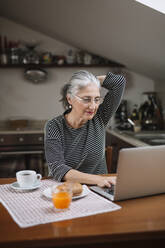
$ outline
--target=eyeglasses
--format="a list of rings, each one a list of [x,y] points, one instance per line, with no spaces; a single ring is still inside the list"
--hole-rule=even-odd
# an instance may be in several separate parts
[[[82,98],[76,95],[73,95],[79,100],[83,102],[81,103],[88,105],[86,104],[90,104],[94,101],[95,104],[98,105],[102,103],[103,99],[101,97],[97,97],[93,99],[94,98],[88,97],[82,97]]]

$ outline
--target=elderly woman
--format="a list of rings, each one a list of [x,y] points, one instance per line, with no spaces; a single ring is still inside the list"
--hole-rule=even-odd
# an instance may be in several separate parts
[[[100,76],[96,77],[92,74],[86,71],[79,71],[74,73],[69,82],[65,84],[62,90],[62,99],[64,107],[68,109],[63,114],[48,121],[45,128],[45,154],[49,169],[49,175],[58,181],[64,181],[68,180],[88,184],[94,184],[103,187],[111,187],[111,184],[115,183],[113,177],[104,177],[99,174],[107,174],[107,169],[105,157],[105,130],[110,119],[117,109],[121,100],[125,85],[125,80],[123,76],[114,74],[110,72],[105,76]],[[100,90],[101,86],[107,89],[108,91],[103,100],[100,95]]]

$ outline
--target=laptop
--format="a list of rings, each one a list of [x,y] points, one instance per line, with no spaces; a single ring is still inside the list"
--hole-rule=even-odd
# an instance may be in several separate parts
[[[97,186],[91,186],[90,189],[99,194],[113,201],[125,200],[126,199],[141,197],[163,193],[165,193],[165,145],[161,145],[159,146],[149,146],[134,148],[125,148],[120,150],[119,153],[117,172],[116,185],[110,188],[101,188]]]

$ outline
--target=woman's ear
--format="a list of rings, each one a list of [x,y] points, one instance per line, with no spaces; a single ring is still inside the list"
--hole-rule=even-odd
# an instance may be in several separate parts
[[[68,93],[66,97],[66,98],[69,104],[72,105],[72,99]]]

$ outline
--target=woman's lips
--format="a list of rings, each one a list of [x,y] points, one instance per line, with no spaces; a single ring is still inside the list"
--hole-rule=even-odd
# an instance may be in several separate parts
[[[95,113],[91,111],[87,111],[86,113],[90,115],[93,115]]]

